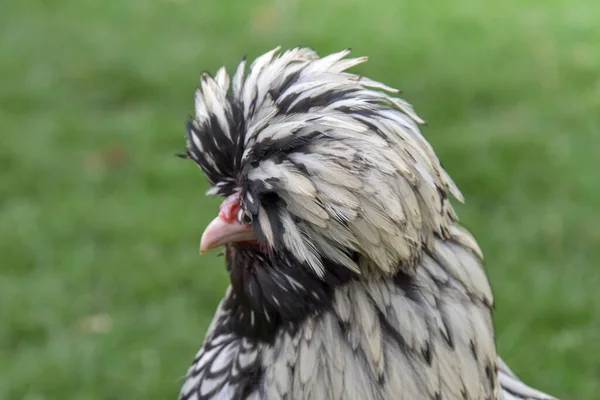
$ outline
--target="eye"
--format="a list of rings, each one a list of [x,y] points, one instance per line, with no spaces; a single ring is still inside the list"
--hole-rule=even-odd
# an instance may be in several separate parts
[[[248,211],[241,208],[240,209],[238,212],[238,220],[247,224],[251,224],[252,222],[252,216]]]

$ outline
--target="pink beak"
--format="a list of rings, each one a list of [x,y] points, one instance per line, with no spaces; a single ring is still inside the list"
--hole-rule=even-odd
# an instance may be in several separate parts
[[[239,193],[234,193],[223,201],[221,205],[219,214],[206,228],[202,236],[200,244],[200,252],[201,254],[211,249],[230,243],[254,240],[255,236],[251,228],[251,225],[239,222],[237,216],[240,208]]]
[[[219,214],[207,227],[204,231],[200,243],[200,254],[204,253],[209,250],[229,243],[253,240],[255,237],[250,225],[241,223],[236,220],[229,222],[223,219]]]

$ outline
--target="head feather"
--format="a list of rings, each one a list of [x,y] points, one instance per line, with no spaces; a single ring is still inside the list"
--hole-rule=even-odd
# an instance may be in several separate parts
[[[412,272],[423,251],[435,235],[444,237],[453,229],[455,216],[448,198],[450,194],[462,200],[462,196],[440,163],[432,148],[422,135],[418,126],[422,121],[407,102],[392,95],[398,91],[376,81],[347,72],[350,68],[366,61],[366,57],[348,59],[349,49],[320,58],[312,49],[298,48],[279,53],[278,47],[256,59],[245,78],[245,60],[240,63],[231,81],[222,67],[213,78],[204,73],[196,97],[196,115],[188,124],[187,153],[202,169],[213,187],[210,193],[226,195],[240,189],[243,206],[253,215],[253,226],[260,238],[275,251],[287,251],[322,276],[324,258],[357,271],[391,274],[400,270]]]

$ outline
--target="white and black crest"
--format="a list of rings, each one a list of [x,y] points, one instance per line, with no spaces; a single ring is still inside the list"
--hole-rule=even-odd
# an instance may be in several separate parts
[[[242,208],[261,241],[274,251],[285,249],[319,275],[323,274],[323,261],[327,259],[357,272],[392,274],[401,269],[410,273],[434,234],[444,237],[455,228],[455,216],[448,199],[450,193],[461,200],[460,193],[441,166],[433,150],[421,134],[418,125],[421,121],[408,103],[391,95],[398,92],[378,82],[347,72],[349,68],[366,61],[366,57],[347,59],[348,49],[322,58],[307,48],[297,48],[278,54],[278,48],[254,60],[246,76],[246,62],[242,61],[231,79],[222,67],[214,77],[203,73],[196,95],[195,117],[188,124],[187,153],[203,170],[212,187],[209,193],[227,196],[239,190]]]

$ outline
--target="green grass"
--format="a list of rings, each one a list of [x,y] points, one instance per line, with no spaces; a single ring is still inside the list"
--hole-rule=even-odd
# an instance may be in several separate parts
[[[197,251],[201,231],[217,210],[218,199],[204,198],[205,181],[195,166],[172,156],[183,149],[184,121],[193,108],[192,95],[201,71],[213,71],[223,63],[231,69],[243,54],[253,57],[275,46],[309,45],[324,53],[352,46],[355,55],[370,55],[370,62],[357,70],[404,90],[404,95],[430,124],[423,130],[468,200],[459,210],[463,222],[475,233],[486,255],[486,265],[495,291],[498,346],[506,361],[528,382],[565,399],[600,399],[600,167],[600,5],[596,0],[418,1],[306,0],[253,1],[133,0],[100,2],[88,0],[2,2],[0,24],[0,399],[173,399],[227,283],[222,260],[213,254],[200,257]]]

